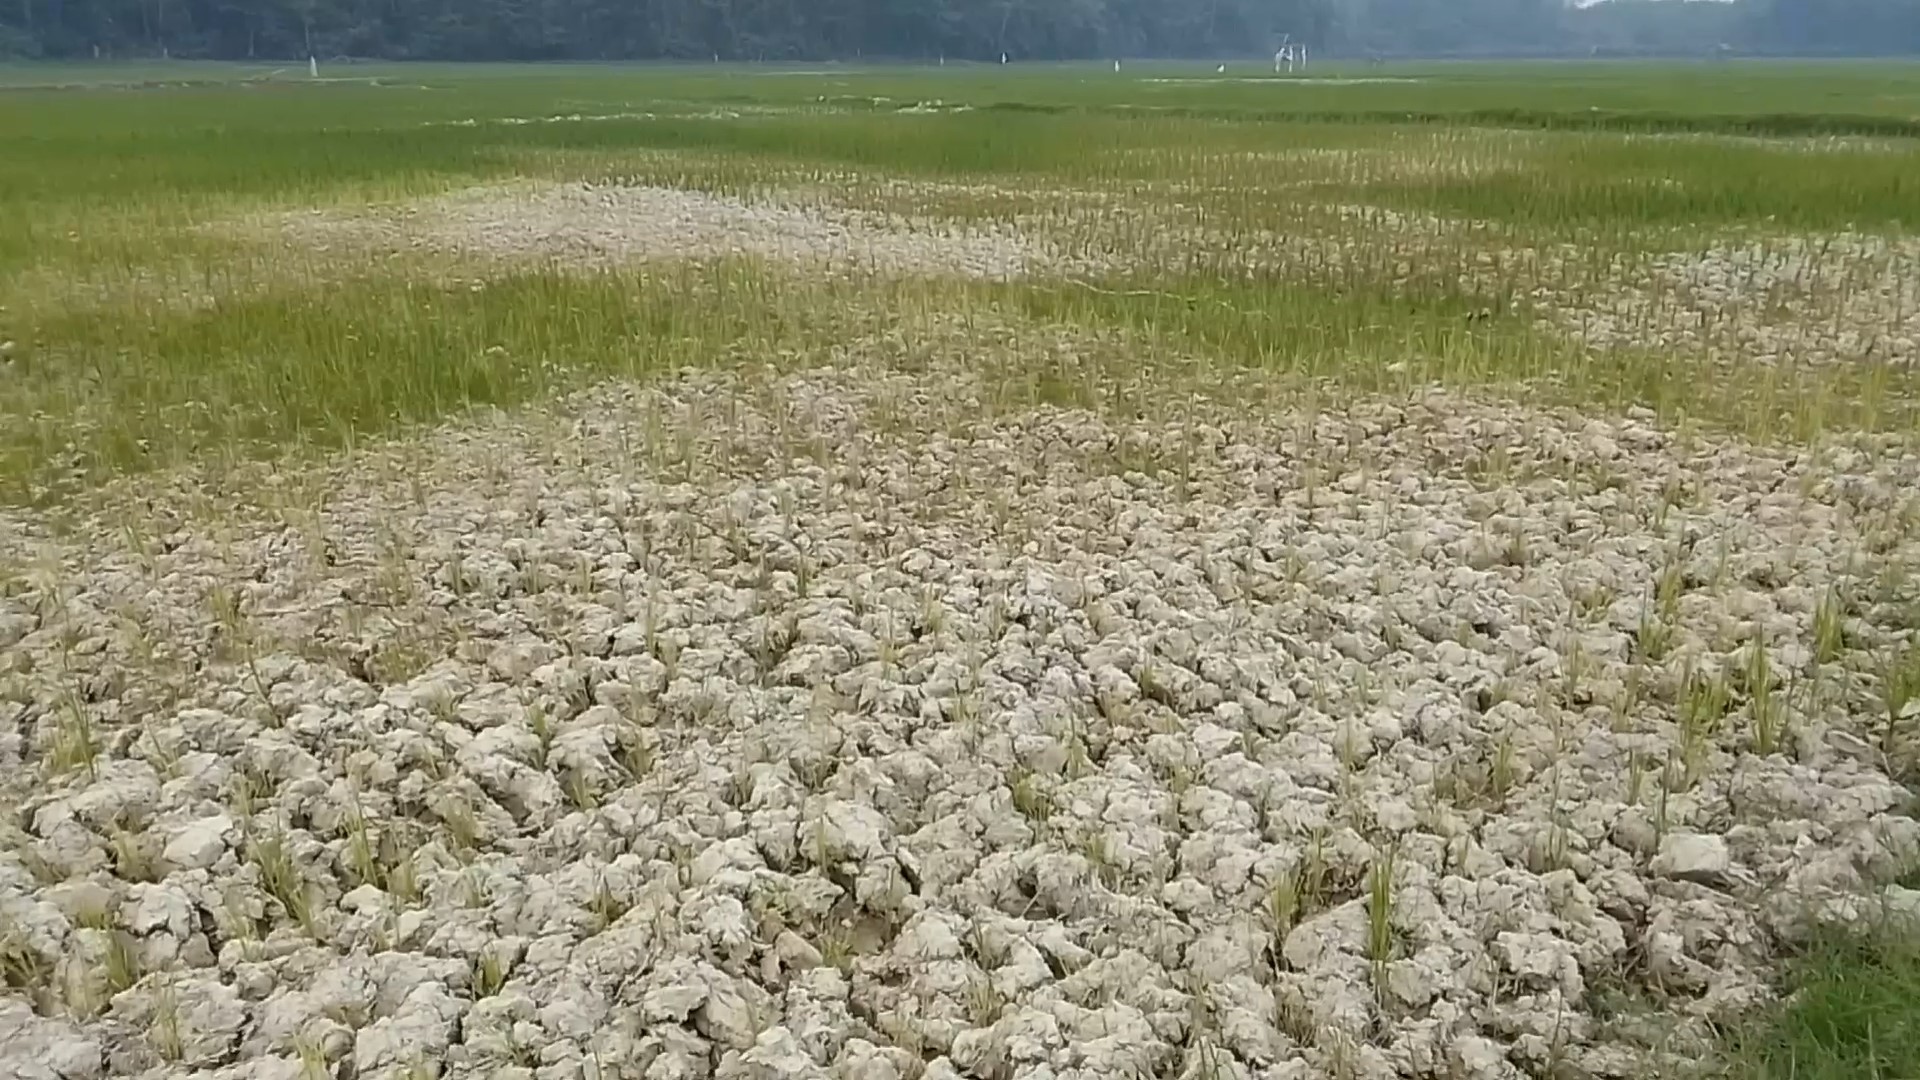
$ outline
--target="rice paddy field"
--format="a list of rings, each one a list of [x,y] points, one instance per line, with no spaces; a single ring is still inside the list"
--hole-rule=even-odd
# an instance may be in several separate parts
[[[1279,77],[1262,64],[686,67],[162,64],[0,67],[0,1077],[415,1078],[1685,1078],[1899,1080],[1920,1064],[1920,65],[1848,63],[1330,65]]]

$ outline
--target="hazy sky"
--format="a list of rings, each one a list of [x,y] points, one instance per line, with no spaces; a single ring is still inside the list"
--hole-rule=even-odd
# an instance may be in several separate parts
[[[1573,0],[1573,5],[1577,7],[1587,7],[1592,6],[1597,3],[1607,2],[1607,0]],[[1680,0],[1680,2],[1732,2],[1732,0]]]

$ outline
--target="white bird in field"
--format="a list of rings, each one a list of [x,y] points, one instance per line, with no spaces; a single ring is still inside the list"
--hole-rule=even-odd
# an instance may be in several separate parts
[[[1224,73],[1226,69],[1224,64],[1220,64],[1216,69],[1216,73]]]

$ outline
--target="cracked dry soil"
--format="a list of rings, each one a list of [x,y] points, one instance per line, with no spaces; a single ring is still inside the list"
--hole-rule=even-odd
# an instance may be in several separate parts
[[[1051,243],[1004,224],[962,224],[929,217],[863,212],[835,205],[828,199],[767,192],[750,199],[669,187],[570,183],[472,188],[403,207],[388,216],[315,213],[278,219],[282,231],[302,245],[346,250],[420,250],[497,259],[542,261],[581,270],[644,261],[751,257],[778,264],[843,275],[918,276],[1011,280],[1037,272],[1085,271],[1087,260],[1070,258]]]
[[[1902,657],[1913,656],[1916,457],[1868,442],[1803,453],[1443,395],[1249,412],[1250,383],[1149,419],[998,405],[978,369],[891,372],[871,367],[684,377],[649,388],[607,387],[542,410],[477,420],[306,468],[225,477],[234,507],[100,517],[61,537],[0,521],[11,576],[0,601],[0,963],[0,1075],[40,1078],[541,1077],[1631,1077],[1702,1050],[1708,1023],[1761,1001],[1782,947],[1814,923],[1920,900],[1889,882],[1913,862],[1920,834],[1884,739]],[[208,479],[130,480],[111,504],[183,505]]]

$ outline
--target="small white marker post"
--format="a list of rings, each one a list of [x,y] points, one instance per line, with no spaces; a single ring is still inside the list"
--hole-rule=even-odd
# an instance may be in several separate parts
[[[310,55],[309,60],[309,67],[310,77],[316,79],[319,77],[319,73],[317,63],[317,58]]]
[[[1115,73],[1119,73],[1121,70],[1121,60],[1116,59],[1113,66]]]
[[[1296,70],[1305,71],[1307,66],[1307,58],[1308,50],[1306,44],[1292,42],[1290,33],[1282,36],[1279,49],[1275,54],[1275,74],[1281,73],[1283,64],[1286,74],[1293,74]]]
[[[1001,64],[1004,65],[1008,63],[1008,53],[1002,52],[1000,60]]]

